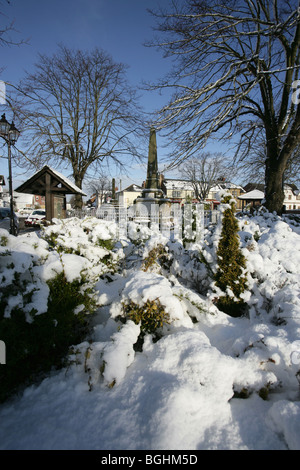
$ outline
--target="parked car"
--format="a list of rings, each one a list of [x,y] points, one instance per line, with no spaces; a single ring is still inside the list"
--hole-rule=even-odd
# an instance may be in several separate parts
[[[3,228],[9,231],[10,233],[10,217],[11,211],[9,207],[0,207],[0,228]],[[15,235],[19,233],[19,220],[16,214],[14,213],[13,212],[14,218]]]
[[[33,211],[32,212],[25,220],[25,226],[30,227],[34,226],[38,226],[41,224],[45,223],[46,217],[46,213],[45,211],[40,209],[37,209]]]
[[[19,213],[22,215],[28,215],[32,212],[32,208],[23,208],[19,210]]]

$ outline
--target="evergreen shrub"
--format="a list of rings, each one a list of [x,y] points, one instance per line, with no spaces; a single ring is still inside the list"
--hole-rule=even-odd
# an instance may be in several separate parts
[[[246,290],[247,286],[245,271],[246,269],[246,260],[240,248],[239,227],[238,222],[235,216],[235,205],[231,195],[227,195],[223,197],[222,203],[228,206],[224,211],[222,222],[222,229],[217,251],[218,267],[214,277],[215,285],[225,294],[219,296],[217,300],[217,307],[221,310],[230,315],[235,317],[240,316],[245,312],[246,305],[240,295]]]
[[[162,267],[168,270],[169,272],[170,264],[170,255],[168,254],[167,247],[161,244],[160,244],[150,250],[146,258],[143,260],[142,269],[145,272],[156,266],[158,267]]]
[[[126,302],[122,302],[123,314],[123,318],[131,320],[136,324],[140,324],[141,332],[135,349],[140,351],[145,334],[151,334],[156,342],[161,336],[161,330],[165,324],[170,324],[170,317],[158,299],[152,300],[148,299],[142,306],[132,301]]]
[[[5,400],[22,387],[27,386],[35,381],[53,368],[56,369],[64,365],[64,360],[67,355],[70,346],[82,342],[89,330],[89,322],[90,314],[96,309],[96,305],[91,288],[85,288],[84,279],[68,282],[63,272],[47,282],[49,288],[48,307],[47,312],[37,315],[32,314],[32,321],[28,322],[24,311],[18,307],[13,308],[9,318],[4,318],[5,302],[1,298],[0,309],[0,337],[6,344],[6,364],[0,366],[0,403]]]

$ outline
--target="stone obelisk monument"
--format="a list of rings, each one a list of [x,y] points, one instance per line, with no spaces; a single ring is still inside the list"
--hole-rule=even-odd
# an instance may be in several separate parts
[[[154,128],[150,128],[149,150],[148,154],[147,177],[141,196],[136,199],[135,209],[138,214],[148,220],[148,226],[154,229],[159,228],[160,213],[160,209],[165,202],[170,202],[165,196],[161,188],[160,180],[158,172],[157,144],[156,141],[156,132]]]
[[[150,131],[149,148],[148,157],[147,176],[144,189],[143,190],[141,198],[146,201],[150,201],[157,202],[163,197],[163,191],[161,190],[158,172],[157,148],[156,137],[156,132],[154,128],[151,128]]]

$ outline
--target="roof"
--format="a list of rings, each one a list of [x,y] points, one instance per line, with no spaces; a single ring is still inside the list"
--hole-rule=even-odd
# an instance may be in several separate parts
[[[286,190],[290,190],[296,195],[298,195],[299,192],[298,188],[295,184],[291,183],[285,183],[284,185],[284,189]]]
[[[171,179],[167,178],[163,180],[163,183],[167,190],[168,189],[173,189],[177,190],[182,189],[189,190],[193,190],[193,186],[191,181],[180,179]]]
[[[242,191],[244,191],[243,187],[234,183],[226,182],[219,182],[214,185],[214,186],[209,189],[212,191],[230,189],[239,189]]]
[[[163,180],[163,184],[165,185],[166,189],[183,190],[188,190],[193,191],[193,183],[191,180],[177,179],[171,179],[167,178]],[[217,182],[212,188],[211,186],[211,191],[217,191],[223,189],[238,189],[242,190],[244,189],[240,186],[233,183],[227,182]]]
[[[261,191],[257,189],[255,189],[251,191],[242,195],[238,196],[239,199],[252,200],[260,200],[264,199],[264,192]]]
[[[143,188],[135,184],[133,184],[131,185],[126,188],[122,190],[118,191],[118,193],[125,192],[140,192],[144,189]]]
[[[33,194],[40,195],[45,195],[46,190],[44,178],[47,173],[51,175],[53,179],[51,186],[51,190],[54,192],[58,192],[64,194],[80,194],[86,196],[84,192],[70,180],[58,171],[51,168],[46,164],[42,169],[33,174],[28,180],[19,186],[16,190],[17,192]]]
[[[264,191],[264,188],[266,186],[262,183],[248,183],[244,188],[245,192],[249,192],[255,190]]]

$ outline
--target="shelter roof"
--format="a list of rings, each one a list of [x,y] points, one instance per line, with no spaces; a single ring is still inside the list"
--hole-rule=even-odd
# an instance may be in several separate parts
[[[239,199],[246,200],[261,200],[265,198],[264,192],[261,191],[257,189],[255,189],[251,191],[242,195],[238,196]]]
[[[17,192],[26,193],[37,195],[45,195],[46,191],[46,186],[45,175],[48,173],[51,177],[51,191],[54,192],[64,194],[80,194],[86,197],[86,194],[77,186],[73,182],[56,170],[46,165],[43,168],[35,173],[26,181],[17,188],[16,189]]]

